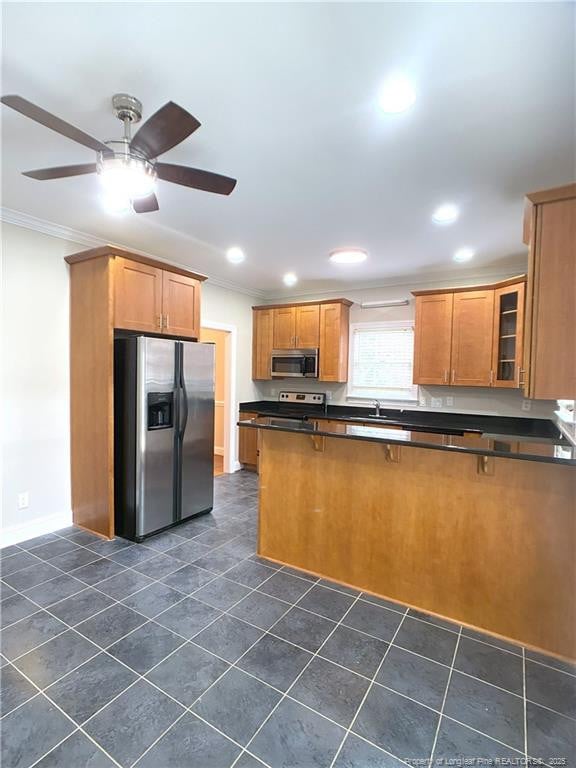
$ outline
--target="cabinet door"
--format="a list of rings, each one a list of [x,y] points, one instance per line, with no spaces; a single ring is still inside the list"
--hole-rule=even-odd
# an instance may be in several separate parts
[[[454,293],[443,293],[422,295],[416,297],[414,353],[413,380],[414,384],[430,384],[435,385],[448,384],[450,379],[451,361],[452,327]]]
[[[534,231],[536,235],[532,238],[527,303],[530,308],[529,335],[525,365],[528,375],[526,390],[527,397],[541,399],[574,399],[576,395],[576,311],[576,262],[574,246],[576,242],[576,197],[537,205]]]
[[[252,379],[257,380],[271,380],[271,353],[273,346],[273,317],[274,310],[269,310],[255,309],[253,312],[253,336]]]
[[[162,299],[162,270],[145,264],[118,257],[114,264],[114,292],[115,296],[114,327],[122,329],[159,333],[161,329]]]
[[[274,327],[273,332],[273,343],[274,349],[290,349],[295,348],[296,326],[296,307],[283,307],[274,309],[273,323]]]
[[[349,315],[349,307],[340,303],[320,304],[320,333],[319,356],[319,381],[346,382],[348,374]]]
[[[494,317],[492,366],[493,376],[493,387],[516,388],[520,387],[523,352],[524,308],[525,285],[524,282],[496,289],[494,293]]]
[[[319,348],[320,326],[320,305],[302,305],[296,307],[296,337],[295,346],[302,349],[315,348]]]
[[[239,427],[239,459],[240,463],[253,467],[257,467],[258,461],[258,430],[246,427]],[[258,415],[254,413],[241,412],[239,415],[240,420],[255,418]]]
[[[163,270],[163,332],[169,335],[190,337],[197,339],[200,333],[200,282],[193,278]]]
[[[472,291],[454,293],[453,314],[451,381],[452,385],[469,386],[491,386],[493,378],[492,361],[493,320],[494,308],[494,290]]]

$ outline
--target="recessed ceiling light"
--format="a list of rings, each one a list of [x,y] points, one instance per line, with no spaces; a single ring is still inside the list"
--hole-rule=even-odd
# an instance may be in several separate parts
[[[283,281],[285,285],[290,287],[291,286],[295,285],[298,281],[296,274],[292,272],[287,272],[283,277]]]
[[[449,203],[445,203],[436,208],[432,215],[432,219],[435,224],[446,225],[451,224],[457,220],[459,215],[459,208],[455,204]]]
[[[227,250],[226,257],[229,262],[234,264],[238,264],[244,261],[245,255],[242,249],[236,246],[233,246]]]
[[[454,257],[453,255],[453,260],[457,262],[466,262],[472,259],[475,255],[474,251],[470,248],[464,247],[466,248],[461,248],[455,252]]]
[[[365,261],[367,257],[367,253],[365,250],[356,248],[343,248],[339,249],[336,249],[331,252],[329,258],[331,262],[338,264],[356,264]]]
[[[378,100],[381,109],[387,113],[400,113],[405,111],[413,105],[416,99],[416,94],[413,85],[407,77],[399,75],[395,75],[390,77],[384,82],[380,91]]]

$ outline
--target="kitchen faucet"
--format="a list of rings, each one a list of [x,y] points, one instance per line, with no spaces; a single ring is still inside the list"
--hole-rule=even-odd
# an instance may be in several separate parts
[[[380,417],[381,413],[380,414],[381,408],[381,401],[377,399],[372,402],[375,406],[375,415],[376,417]]]

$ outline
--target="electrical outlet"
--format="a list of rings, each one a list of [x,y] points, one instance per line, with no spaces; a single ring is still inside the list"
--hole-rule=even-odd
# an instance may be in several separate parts
[[[326,394],[326,401],[328,401],[332,400],[332,398],[333,394],[331,390],[327,390],[325,394]]]
[[[427,401],[426,396],[421,394],[419,397],[419,403],[420,407],[426,407],[427,403]]]
[[[432,397],[431,400],[431,407],[434,408],[441,408],[442,406],[442,398],[436,398]]]
[[[27,509],[29,505],[29,491],[24,491],[26,492],[19,493],[17,499],[17,506],[19,510]]]
[[[271,388],[271,394],[272,396],[276,396],[277,394],[277,389],[275,388]]]
[[[521,407],[523,411],[530,411],[531,409],[531,401],[523,398]]]
[[[452,396],[447,396],[446,399],[446,406],[449,407],[453,407],[454,405],[454,397]]]

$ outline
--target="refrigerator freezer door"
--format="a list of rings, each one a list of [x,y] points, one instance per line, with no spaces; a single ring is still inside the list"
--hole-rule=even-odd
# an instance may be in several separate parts
[[[175,380],[177,347],[175,341],[143,337],[138,337],[138,350],[136,478],[136,536],[141,537],[172,524],[176,519],[175,474],[175,434],[177,411],[176,403],[177,393]]]
[[[179,394],[179,418],[181,461],[181,504],[179,519],[183,519],[211,509],[213,505],[213,462],[214,438],[214,345],[189,342],[182,342],[181,390]]]

